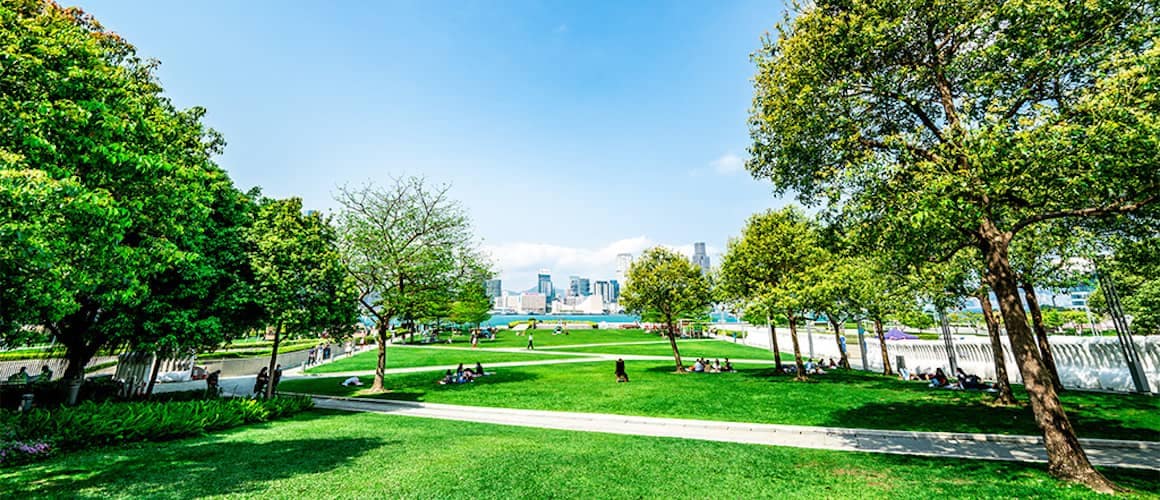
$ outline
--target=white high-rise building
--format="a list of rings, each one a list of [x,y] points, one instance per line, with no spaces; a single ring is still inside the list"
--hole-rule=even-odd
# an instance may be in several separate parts
[[[616,258],[616,280],[622,284],[626,282],[627,273],[633,261],[633,255],[629,253],[619,253]]]
[[[692,258],[692,264],[699,266],[704,274],[708,274],[710,270],[710,259],[706,252],[705,242],[696,242],[694,245],[694,252]]]

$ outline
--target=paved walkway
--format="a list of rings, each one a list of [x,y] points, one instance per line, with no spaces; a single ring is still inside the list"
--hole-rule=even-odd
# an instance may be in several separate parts
[[[377,400],[373,399],[313,396],[317,407],[322,408],[553,429],[678,438],[845,451],[1026,462],[1046,462],[1046,454],[1040,437],[985,434],[919,432],[726,422],[583,413],[525,410]],[[1160,443],[1154,442],[1093,439],[1079,439],[1092,462],[1100,466],[1160,470]]]

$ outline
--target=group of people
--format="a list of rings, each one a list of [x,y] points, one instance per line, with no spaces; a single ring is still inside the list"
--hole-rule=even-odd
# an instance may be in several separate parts
[[[306,362],[306,365],[313,365],[325,360],[327,360],[331,357],[332,349],[330,344],[326,344],[320,347],[313,347],[308,350],[308,354]]]
[[[277,364],[271,378],[271,375],[266,367],[262,367],[257,375],[254,388],[254,395],[260,395],[264,394],[268,383],[271,388],[272,386],[272,391],[276,391],[281,379],[283,370],[280,364]]]
[[[983,382],[981,378],[975,375],[967,374],[961,368],[957,368],[955,374],[955,379],[952,381],[941,368],[937,368],[934,373],[910,373],[905,369],[899,369],[900,377],[904,380],[928,381],[931,388],[943,388],[963,390],[994,390],[993,386],[987,383]]]
[[[734,372],[735,370],[727,357],[723,365],[719,359],[715,359],[711,364],[707,359],[697,358],[692,367],[692,371],[695,373],[715,373]]]
[[[7,382],[11,384],[26,384],[40,382],[48,382],[52,380],[53,372],[47,365],[43,365],[41,371],[38,375],[33,376],[29,374],[26,367],[21,367],[19,371],[7,378]]]
[[[827,370],[832,370],[838,368],[837,362],[832,358],[815,362],[812,358],[807,358],[803,364],[804,374],[811,375],[822,375],[827,373]],[[795,364],[784,366],[783,371],[788,374],[793,374],[798,370]]]
[[[447,370],[443,378],[437,382],[441,385],[458,384],[473,382],[476,378],[488,375],[483,369],[481,364],[478,361],[474,369],[470,368],[465,369],[463,363],[459,364],[455,371]]]

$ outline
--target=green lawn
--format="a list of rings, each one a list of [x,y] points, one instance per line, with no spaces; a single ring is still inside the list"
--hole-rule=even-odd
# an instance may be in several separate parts
[[[534,335],[535,344],[536,348],[545,348],[583,344],[649,341],[662,340],[661,336],[654,334],[647,334],[641,329],[581,329],[565,330],[568,334],[553,335],[553,329],[530,330]],[[527,344],[526,332],[518,332],[507,330],[500,330],[497,334],[495,340],[481,340],[480,347],[487,347],[524,348]],[[469,345],[469,336],[454,336],[452,344],[446,344],[446,337],[442,337],[444,342],[425,345],[437,347],[458,346]]]
[[[667,361],[629,361],[627,367],[632,383],[615,384],[612,361],[605,362],[502,368],[494,375],[463,385],[437,385],[435,373],[388,375],[386,383],[391,392],[374,397],[453,404],[732,421],[927,431],[947,431],[1039,435],[1029,408],[996,408],[989,405],[990,393],[930,389],[925,384],[857,371],[833,371],[804,383],[785,376],[771,376],[772,368],[740,368],[737,373],[713,374],[675,374]],[[1160,398],[1070,391],[1062,399],[1080,436],[1160,441]],[[281,391],[367,396],[367,387],[341,387],[337,378],[314,378],[282,381]]]
[[[462,363],[471,368],[478,362],[487,365],[492,363],[522,361],[534,361],[551,359],[572,358],[576,356],[529,351],[528,353],[493,352],[482,350],[473,351],[457,349],[452,350],[428,348],[388,347],[387,356],[387,368],[403,368],[408,367],[453,365]],[[307,370],[307,373],[327,373],[375,370],[377,363],[377,350],[373,350],[342,359]]]
[[[709,495],[733,498],[890,498],[995,497],[1087,498],[1096,496],[1081,487],[1059,483],[1050,478],[1042,465],[825,451],[674,439],[535,429],[374,414],[313,411],[288,420],[237,429],[199,438],[81,452],[18,468],[0,469],[0,488],[10,498],[78,497],[83,498],[189,498],[210,496],[280,498],[678,498]],[[1113,481],[1144,494],[1160,494],[1154,472],[1106,470]]]
[[[684,361],[690,365],[697,357],[704,357],[710,360],[718,359],[723,362],[725,358],[748,359],[764,359],[773,362],[773,355],[768,349],[753,347],[725,341],[713,340],[678,340],[678,348]],[[573,352],[667,356],[672,356],[672,350],[668,341],[657,341],[657,343],[649,344],[615,345],[579,347],[561,347],[556,349],[563,351]],[[792,354],[783,354],[783,363],[792,363]]]

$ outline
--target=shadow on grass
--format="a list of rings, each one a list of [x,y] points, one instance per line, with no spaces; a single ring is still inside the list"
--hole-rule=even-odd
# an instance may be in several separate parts
[[[197,443],[178,443],[171,445],[148,445],[125,449],[111,449],[104,453],[64,460],[63,467],[13,485],[20,489],[11,492],[12,497],[29,495],[44,497],[73,496],[80,492],[94,496],[165,497],[187,498],[209,494],[254,494],[266,491],[266,483],[298,475],[319,473],[331,470],[372,449],[381,449],[401,443],[376,439],[356,438],[339,441],[319,439],[299,439],[262,442],[225,442],[215,439]],[[326,417],[323,412],[314,418]],[[28,471],[30,477],[37,471]],[[290,495],[294,492],[281,492]]]

